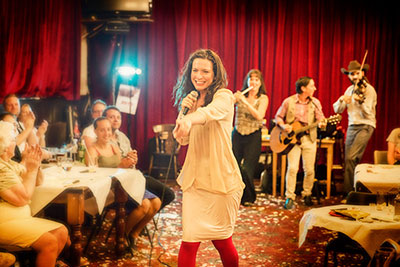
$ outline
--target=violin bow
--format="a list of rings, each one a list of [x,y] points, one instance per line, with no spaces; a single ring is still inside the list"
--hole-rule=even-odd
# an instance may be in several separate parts
[[[364,66],[365,62],[368,52],[368,50],[366,50],[362,63],[360,69],[361,72]]]

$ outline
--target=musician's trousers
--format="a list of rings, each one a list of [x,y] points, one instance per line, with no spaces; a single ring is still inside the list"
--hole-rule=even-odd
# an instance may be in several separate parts
[[[286,176],[286,193],[285,191],[286,198],[290,198],[294,200],[296,196],[295,191],[296,188],[297,174],[299,167],[300,157],[302,157],[304,175],[302,197],[311,195],[314,181],[315,173],[314,168],[315,170],[316,146],[316,142],[312,142],[307,134],[301,138],[301,144],[299,145],[296,144],[287,155],[288,165]]]
[[[354,190],[354,171],[356,166],[361,160],[368,143],[368,142],[374,131],[374,129],[372,126],[364,124],[357,125],[350,125],[347,130],[346,136],[345,149],[345,160],[344,183],[344,193],[348,194],[349,192]]]

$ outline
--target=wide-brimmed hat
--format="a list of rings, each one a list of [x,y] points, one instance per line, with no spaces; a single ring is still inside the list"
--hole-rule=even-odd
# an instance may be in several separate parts
[[[360,70],[361,66],[361,65],[357,60],[353,60],[352,62],[351,60],[348,66],[347,71],[345,68],[341,68],[341,72],[347,75],[352,72],[355,71]],[[369,65],[365,63],[362,69],[364,71],[368,71],[369,69]]]

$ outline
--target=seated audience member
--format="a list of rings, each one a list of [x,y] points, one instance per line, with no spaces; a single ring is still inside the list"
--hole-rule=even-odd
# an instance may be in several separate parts
[[[40,165],[42,152],[39,146],[28,146],[22,158],[21,164],[15,162],[11,160],[16,146],[16,134],[14,126],[10,122],[0,121],[0,224],[0,244],[17,246],[22,247],[30,247],[37,252],[36,261],[36,266],[55,266],[57,257],[63,249],[68,240],[68,229],[63,225],[56,222],[40,218],[32,217],[29,205],[32,196],[36,185],[41,183],[38,179],[38,172]]]
[[[389,164],[391,164],[400,165],[400,128],[393,129],[386,141],[388,142],[388,147],[387,160]]]
[[[25,125],[23,127],[22,124],[17,121],[17,128],[18,134],[16,139],[17,147],[18,145],[21,151],[22,151],[28,138],[30,135],[34,127],[35,119],[33,112],[26,117]],[[21,108],[20,107],[20,102],[18,98],[15,94],[8,94],[4,99],[3,103],[4,109],[5,111],[10,113],[15,116],[15,119],[17,119],[20,113]]]
[[[22,143],[18,146],[17,144],[15,148],[15,153],[12,159],[13,160],[17,162],[20,162],[22,158],[22,154],[26,146],[26,144],[32,145],[36,145],[38,141],[35,135],[32,135],[33,132],[31,132],[30,136],[28,136],[27,140]],[[18,123],[16,120],[14,115],[8,112],[3,112],[5,113],[0,114],[0,120],[9,122],[13,124],[17,133],[17,137],[18,135]],[[40,149],[42,150],[42,160],[47,159],[51,157],[51,153],[44,149]],[[30,142],[28,141],[31,140]]]
[[[45,136],[48,126],[48,123],[45,119],[43,121],[36,130],[34,126],[30,134],[27,139],[27,144],[32,145],[39,144],[39,146],[44,147],[46,147]],[[21,106],[21,110],[18,117],[18,120],[22,125],[24,127],[27,121],[28,122],[30,117],[36,118],[29,104],[24,104]]]
[[[97,157],[98,167],[119,168],[128,168],[132,165],[135,165],[137,160],[137,155],[129,159],[125,159],[125,162],[121,161],[121,154],[118,147],[111,143],[110,140],[112,133],[110,121],[104,117],[98,117],[93,124],[97,139],[88,149],[85,159],[86,163],[88,164],[90,160],[95,160]],[[138,240],[139,235],[147,223],[151,220],[161,207],[161,201],[157,196],[146,190],[141,204],[137,205],[131,201],[128,201],[127,206],[128,212],[130,212],[127,219],[126,228],[126,235],[130,238],[131,248],[134,248],[137,238]]]
[[[102,116],[103,112],[107,105],[106,104],[103,100],[98,99],[94,101],[91,107],[91,115],[93,120],[92,123],[83,130],[81,138],[84,140],[86,147],[91,147],[92,143],[96,141],[96,135],[94,131],[93,122],[97,118]]]
[[[103,116],[107,117],[111,121],[112,132],[111,141],[119,148],[121,152],[122,160],[127,160],[128,163],[130,158],[136,155],[137,158],[137,152],[131,148],[130,141],[126,135],[118,130],[121,126],[121,114],[119,109],[115,106],[109,106],[103,111]],[[156,195],[160,198],[162,202],[161,209],[163,208],[174,200],[175,196],[174,192],[168,187],[164,184],[151,176],[145,175],[146,181],[146,189]]]
[[[28,104],[24,104],[21,110],[20,102],[18,98],[15,94],[8,94],[4,99],[3,104],[5,111],[10,113],[15,116],[17,122],[16,127],[17,125],[18,134],[16,139],[17,145],[21,151],[23,151],[26,143],[33,145],[38,144],[43,147],[45,146],[44,136],[47,130],[48,122],[44,120],[36,130],[34,126],[36,118],[29,105]],[[43,159],[49,158],[52,155],[43,149]],[[22,118],[23,122],[19,120]],[[23,115],[21,113],[23,109]]]
[[[8,112],[3,112],[5,113],[0,114],[0,121],[3,121],[8,122],[14,125],[14,128],[16,135],[18,134],[17,129],[17,123],[14,115]],[[22,158],[22,155],[20,150],[18,146],[16,144],[15,148],[14,155],[11,159],[17,162],[21,162]]]

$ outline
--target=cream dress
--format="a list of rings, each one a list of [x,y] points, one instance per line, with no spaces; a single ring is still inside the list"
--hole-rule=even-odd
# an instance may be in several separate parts
[[[0,198],[0,244],[11,245],[23,247],[29,247],[41,236],[45,233],[63,226],[62,224],[41,218],[32,217],[29,205],[19,207],[12,205]],[[21,174],[25,171],[24,166],[11,160],[7,162],[0,158],[0,191],[8,189],[22,182]]]
[[[245,186],[240,175],[240,171],[232,151],[231,136],[234,112],[234,97],[231,91],[227,89],[220,89],[215,94],[211,103],[205,107],[198,108],[195,112],[201,114],[205,120],[205,124],[192,126],[188,139],[178,141],[183,145],[189,145],[184,165],[177,181],[183,192],[182,222],[183,230],[183,241],[190,242],[196,242],[206,240],[219,240],[228,238],[232,236],[243,190]]]

